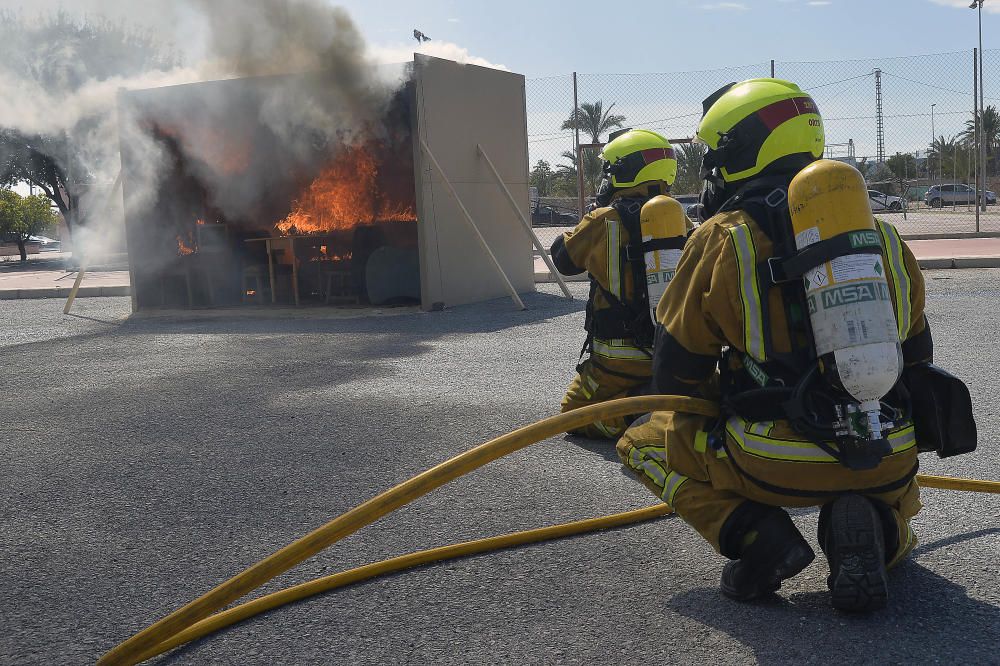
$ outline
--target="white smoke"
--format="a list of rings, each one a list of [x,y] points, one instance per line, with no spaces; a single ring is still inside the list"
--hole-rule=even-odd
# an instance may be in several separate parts
[[[410,49],[402,44],[369,48],[346,12],[321,0],[113,0],[76,0],[70,5],[60,0],[34,0],[28,8],[21,2],[0,0],[0,9],[21,10],[18,20],[47,17],[66,8],[92,19],[104,17],[144,30],[182,55],[186,64],[164,71],[149,71],[129,76],[85,78],[76,61],[73,44],[50,44],[44,66],[60,75],[42,84],[25,70],[33,66],[3,55],[17,45],[0,45],[0,126],[29,135],[67,136],[74,154],[83,162],[90,193],[77,206],[91,218],[78,223],[75,244],[85,254],[99,254],[109,235],[120,235],[122,212],[105,216],[103,203],[120,170],[119,139],[139,158],[130,169],[126,193],[132,205],[151,202],[167,160],[161,148],[128,114],[118,114],[118,93],[209,80],[299,72],[320,72],[306,83],[290,80],[251,111],[292,149],[309,150],[317,135],[349,144],[366,121],[379,116],[399,82],[398,74],[377,66],[381,63],[406,63],[418,52],[476,65],[506,69],[474,55],[454,43],[431,41]],[[228,192],[228,200],[215,203],[236,206],[243,200],[240,192]],[[250,179],[242,184],[250,191],[256,186]]]
[[[379,62],[389,64],[410,61],[414,53],[422,54],[446,59],[465,64],[471,64],[506,71],[510,71],[505,65],[494,63],[484,58],[472,55],[467,48],[450,42],[432,40],[413,47],[401,44],[387,45],[373,45],[370,50],[373,58]]]

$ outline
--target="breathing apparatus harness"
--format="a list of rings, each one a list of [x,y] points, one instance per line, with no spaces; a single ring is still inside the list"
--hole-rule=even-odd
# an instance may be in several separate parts
[[[855,403],[846,391],[830,382],[823,370],[829,359],[818,358],[808,315],[808,304],[801,277],[813,266],[849,254],[871,253],[878,239],[847,232],[796,251],[787,201],[788,176],[771,176],[755,179],[741,188],[720,207],[720,212],[742,210],[748,214],[771,240],[774,247],[773,256],[755,266],[761,302],[766,361],[760,362],[732,347],[725,349],[720,367],[723,411],[750,421],[787,420],[795,430],[846,467],[854,470],[873,469],[892,449],[884,436],[871,441],[862,415],[854,409]],[[881,401],[881,419],[886,430],[911,417],[909,394],[903,381],[898,383]],[[779,352],[775,347],[770,326],[770,292],[777,287],[781,296],[789,331],[790,352]]]
[[[659,186],[650,186],[649,197],[622,197],[610,202],[628,236],[627,243],[619,249],[619,282],[624,290],[627,275],[631,280],[631,296],[624,295],[620,298],[606,289],[591,275],[590,282],[590,292],[586,306],[585,327],[587,336],[580,355],[593,352],[593,339],[628,339],[651,359],[654,341],[655,325],[651,318],[646,274],[645,253],[667,249],[683,249],[685,237],[656,238],[643,242],[640,213],[644,204],[658,192],[652,191]],[[594,306],[596,293],[603,295],[608,307],[598,310]],[[614,374],[623,374],[603,369]],[[609,253],[616,249],[609,248]]]

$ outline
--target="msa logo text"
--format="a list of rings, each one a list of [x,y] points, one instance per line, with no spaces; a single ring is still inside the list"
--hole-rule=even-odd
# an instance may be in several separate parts
[[[850,242],[852,248],[865,247],[873,247],[880,248],[881,244],[878,232],[871,230],[862,230],[858,231],[850,232],[849,236]]]
[[[886,301],[890,300],[888,287],[886,283],[881,281],[871,283],[840,286],[823,291],[820,295],[823,309],[829,309],[862,302],[875,301]],[[809,296],[808,303],[809,314],[813,314],[817,311],[816,296]]]
[[[667,271],[663,271],[647,274],[647,284],[650,285],[654,284],[667,283],[671,281],[675,274],[675,270],[671,270]]]

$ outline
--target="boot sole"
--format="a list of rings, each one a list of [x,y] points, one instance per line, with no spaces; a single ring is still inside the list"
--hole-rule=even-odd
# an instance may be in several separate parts
[[[867,500],[859,496],[846,496],[836,501],[831,510],[830,523],[832,531],[831,541],[835,549],[834,557],[840,564],[839,571],[831,573],[828,583],[831,591],[832,605],[839,610],[847,612],[864,612],[883,608],[887,602],[887,576],[884,558],[884,548],[881,524],[875,510]]]

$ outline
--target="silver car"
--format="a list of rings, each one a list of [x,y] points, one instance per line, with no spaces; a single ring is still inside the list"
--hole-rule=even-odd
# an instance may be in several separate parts
[[[925,203],[929,206],[937,208],[947,205],[964,204],[973,204],[977,199],[974,187],[964,184],[946,184],[931,186],[924,196]],[[995,204],[997,200],[996,194],[988,189],[985,193],[986,204]]]

